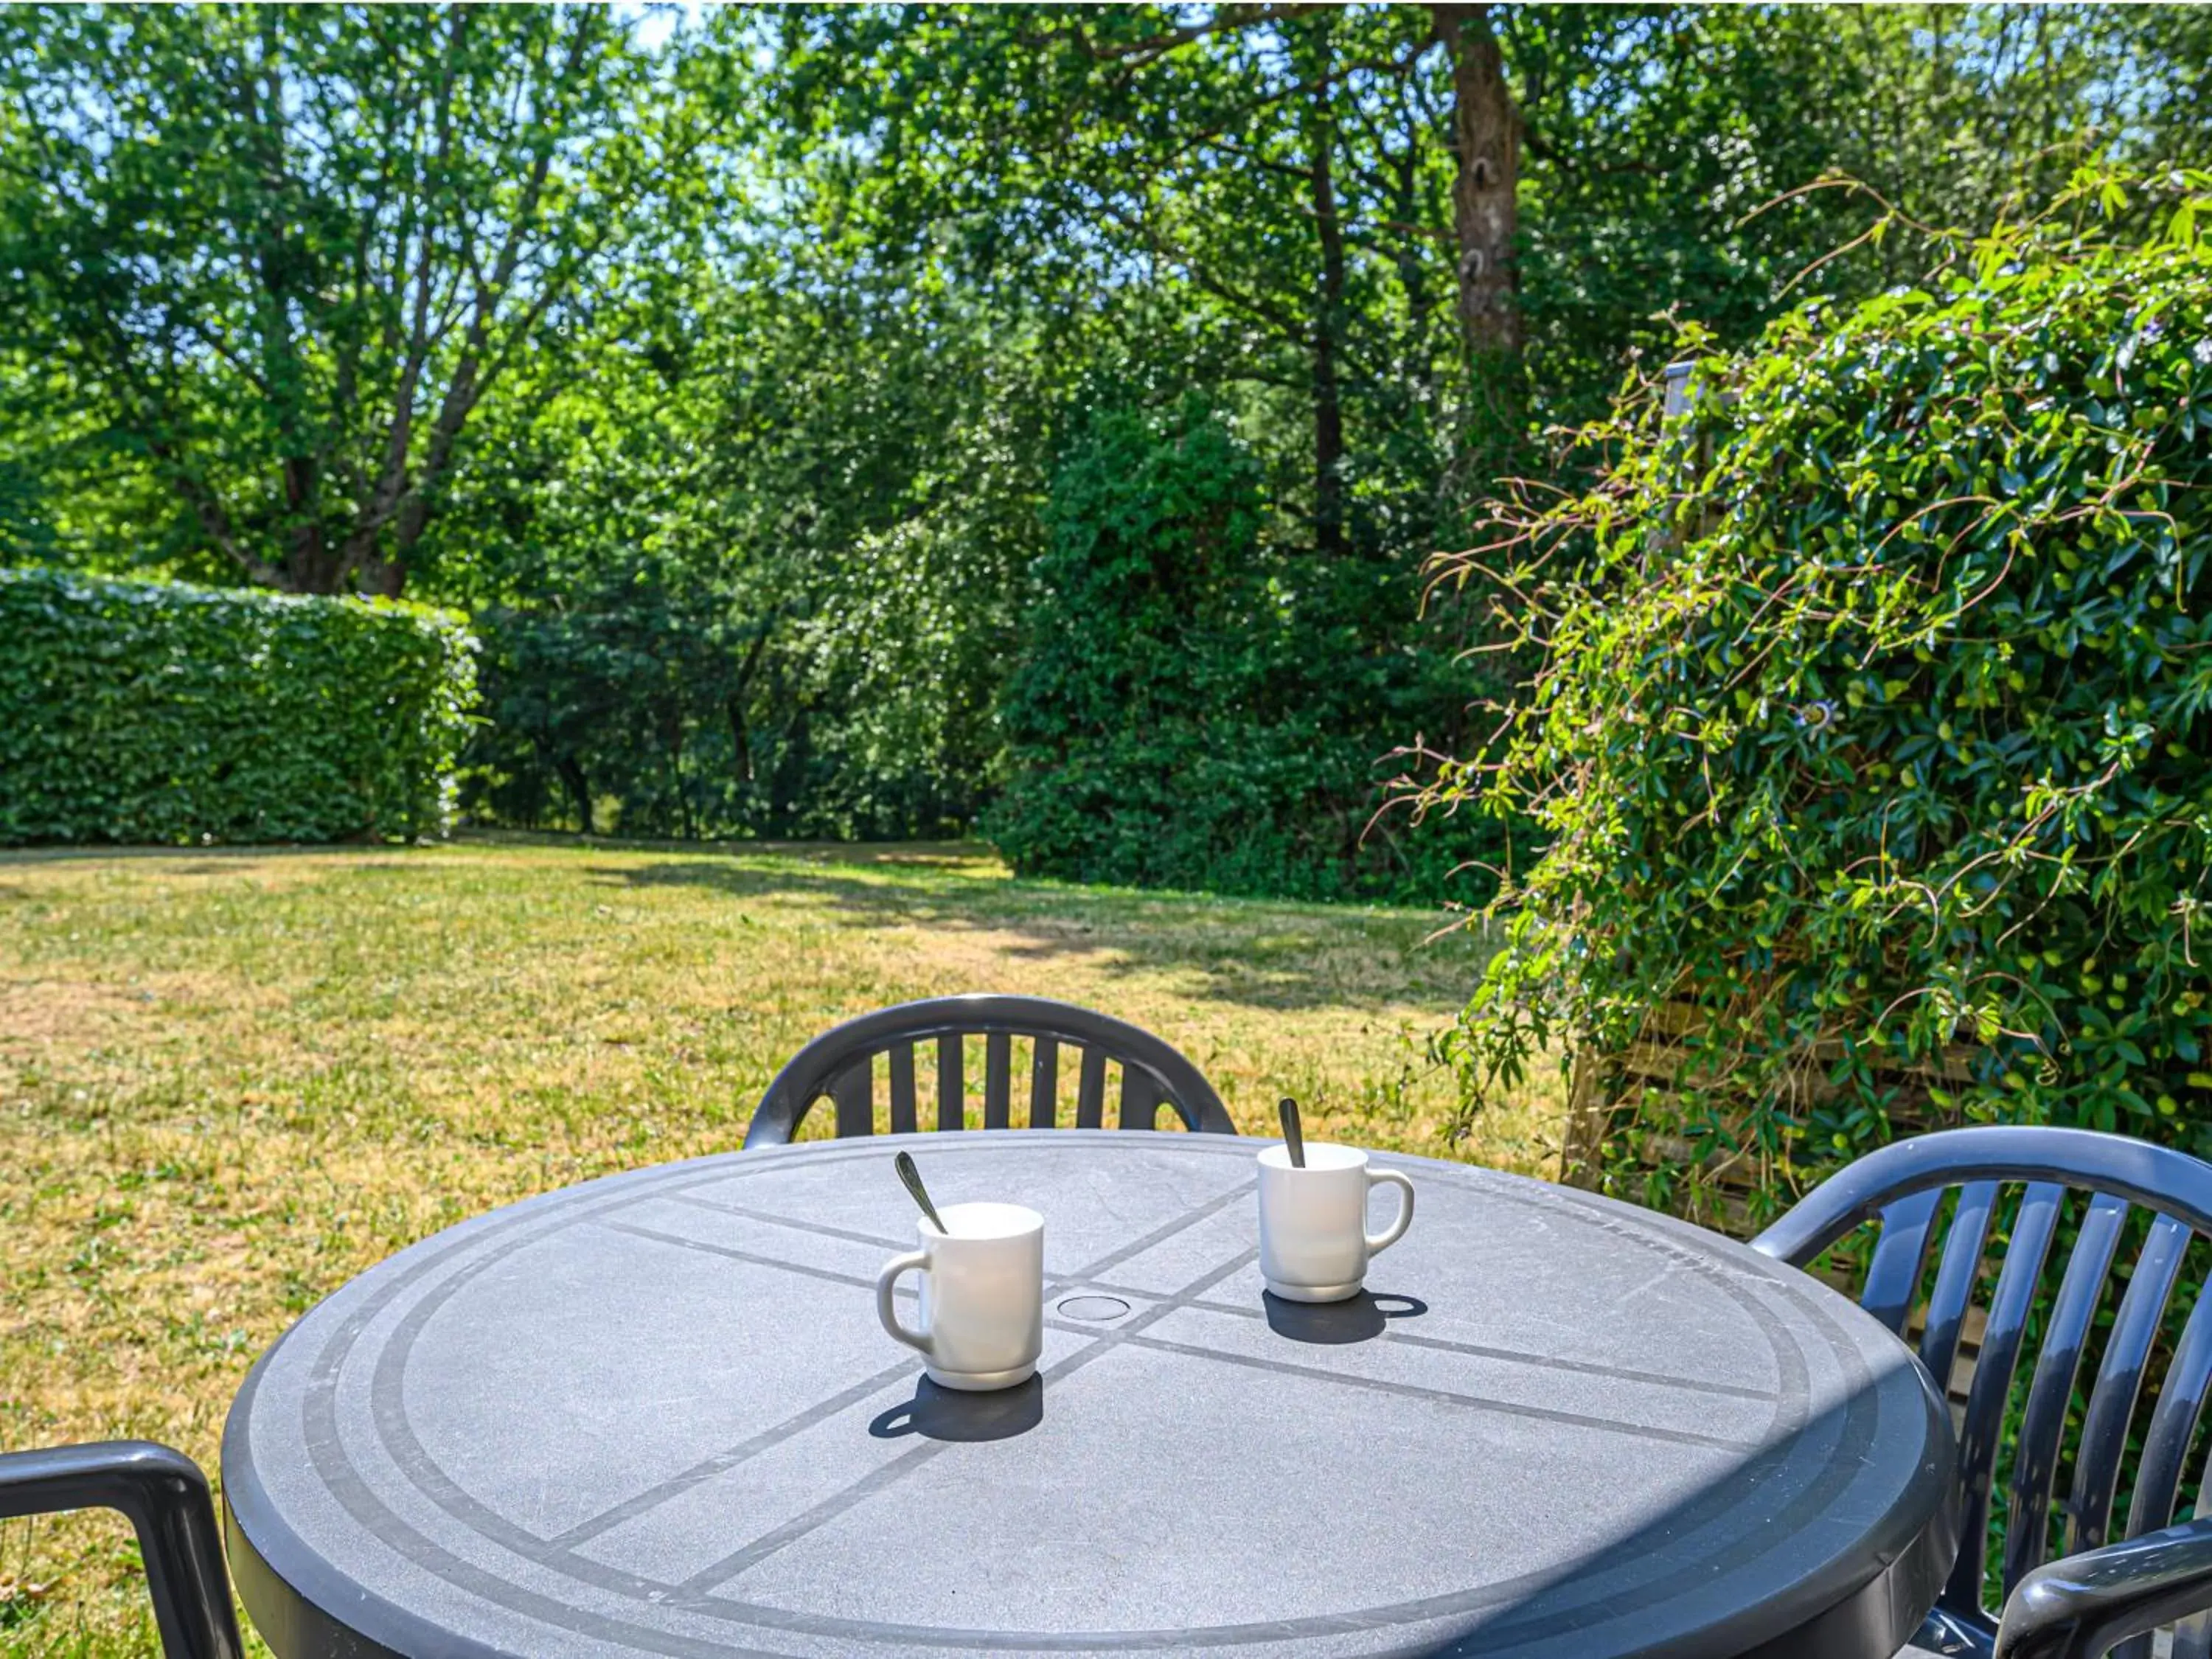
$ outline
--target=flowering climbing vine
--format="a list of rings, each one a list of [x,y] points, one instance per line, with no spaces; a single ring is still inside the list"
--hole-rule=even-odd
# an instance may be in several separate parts
[[[1929,276],[1844,311],[1811,301],[1771,326],[1755,353],[1700,362],[1686,413],[1668,416],[1648,389],[1580,435],[1595,482],[1562,496],[1523,488],[1498,504],[1494,541],[1440,563],[1443,580],[1493,575],[1516,641],[1538,665],[1490,759],[1444,765],[1425,805],[1532,814],[1547,848],[1499,901],[1507,939],[1471,999],[1454,1041],[1470,1110],[1548,1052],[1622,1052],[1663,1005],[1682,1036],[1682,1071],[1602,1152],[1616,1176],[1693,1182],[1721,1157],[1758,1168],[1769,1208],[1815,1167],[1888,1138],[1898,1076],[1917,1071],[1947,1116],[2113,1127],[2212,1151],[2212,241],[2198,235],[2212,174],[2135,179],[2087,172],[2044,217],[1985,238],[1937,237]],[[2148,193],[2163,198],[2155,236],[2123,242],[2106,227]]]

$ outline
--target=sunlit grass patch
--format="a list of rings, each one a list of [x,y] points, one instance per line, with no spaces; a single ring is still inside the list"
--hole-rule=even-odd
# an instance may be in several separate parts
[[[734,1146],[769,1078],[803,1042],[837,1019],[914,996],[1012,989],[1081,1002],[1158,1030],[1206,1070],[1247,1132],[1269,1133],[1279,1093],[1306,1103],[1310,1133],[1547,1173],[1556,1157],[1556,1099],[1536,1093],[1485,1119],[1477,1145],[1446,1146],[1455,1085],[1427,1057],[1484,957],[1478,940],[1431,937],[1440,918],[1420,912],[1255,902],[1019,882],[975,847],[693,849],[497,841],[416,850],[0,855],[0,1445],[140,1435],[176,1443],[213,1470],[222,1418],[252,1358],[305,1310],[355,1273],[439,1228],[532,1193],[628,1168]],[[0,1525],[0,1656],[155,1654],[128,1528],[115,1516]]]

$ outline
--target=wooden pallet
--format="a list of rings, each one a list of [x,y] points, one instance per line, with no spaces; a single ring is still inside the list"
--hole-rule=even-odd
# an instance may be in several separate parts
[[[1689,1063],[1711,1064],[1689,1042],[1707,1027],[1704,1012],[1691,1004],[1664,1003],[1650,1012],[1638,1038],[1615,1053],[1578,1052],[1572,1069],[1562,1172],[1569,1184],[1599,1189],[1612,1164],[1603,1151],[1613,1136],[1674,1089]],[[1643,1168],[1688,1165],[1698,1172],[1698,1206],[1692,1218],[1741,1234],[1751,1227],[1749,1196],[1778,1176],[1786,1187],[1796,1185],[1793,1170],[1763,1165],[1753,1154],[1716,1149],[1703,1154],[1686,1138],[1653,1137]],[[1939,1061],[1876,1065],[1876,1073],[1894,1090],[1888,1109],[1892,1122],[1900,1132],[1917,1133],[1957,1123],[1959,1115],[1935,1101],[1929,1088],[1969,1081],[1978,1050],[1970,1045],[1954,1045]],[[1843,1091],[1826,1075],[1845,1048],[1838,1041],[1808,1044],[1780,1085],[1784,1103],[1801,1109],[1835,1098]]]

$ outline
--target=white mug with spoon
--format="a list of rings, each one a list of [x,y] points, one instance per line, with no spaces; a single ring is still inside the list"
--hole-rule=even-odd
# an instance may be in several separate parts
[[[1371,1169],[1367,1152],[1358,1148],[1304,1143],[1296,1103],[1285,1097],[1280,1103],[1285,1144],[1260,1152],[1258,1189],[1261,1272],[1267,1290],[1281,1298],[1308,1304],[1346,1300],[1360,1291],[1370,1260],[1405,1235],[1413,1217],[1415,1194],[1410,1179],[1397,1170]],[[1380,1234],[1365,1231],[1369,1191],[1376,1185],[1395,1185],[1402,1194],[1397,1214]]]
[[[924,1355],[927,1376],[946,1389],[975,1391],[1015,1387],[1034,1376],[1042,1346],[1042,1217],[1032,1209],[1010,1203],[974,1202],[948,1206],[941,1212],[931,1202],[908,1153],[900,1152],[897,1170],[923,1212],[916,1224],[921,1248],[887,1261],[876,1281],[878,1316],[887,1333]],[[908,1271],[922,1273],[919,1328],[908,1328],[898,1317],[893,1299],[896,1280]]]

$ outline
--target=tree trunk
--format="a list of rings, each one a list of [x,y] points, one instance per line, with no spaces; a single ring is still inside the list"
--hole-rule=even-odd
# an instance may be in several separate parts
[[[362,588],[364,593],[396,600],[402,597],[407,572],[407,565],[396,559],[390,560],[373,559],[363,566],[361,574]]]
[[[1334,194],[1334,129],[1328,24],[1326,16],[1316,32],[1322,64],[1308,105],[1306,127],[1311,195],[1322,257],[1322,270],[1311,331],[1311,373],[1315,457],[1315,529],[1316,550],[1327,554],[1342,553],[1346,547],[1343,471],[1345,441],[1340,373],[1340,345],[1344,323],[1346,275],[1345,240]]]
[[[284,533],[286,585],[294,592],[321,594],[338,592],[337,562],[329,555],[323,526],[319,519],[319,465],[314,456],[286,456],[281,466],[286,506],[287,526]]]
[[[1452,142],[1457,161],[1453,195],[1457,250],[1457,309],[1468,344],[1478,358],[1510,356],[1520,350],[1521,331],[1513,256],[1522,123],[1503,72],[1502,55],[1483,3],[1433,6],[1437,32],[1449,53],[1454,94]]]
[[[752,680],[762,659],[772,628],[764,624],[748,650],[738,675],[737,685],[726,698],[726,712],[734,745],[734,761],[738,776],[747,785],[755,781],[755,767],[748,724],[744,713],[744,703]]]
[[[556,769],[568,790],[576,807],[581,834],[588,836],[595,834],[592,799],[588,781],[580,763],[572,757],[563,757],[556,762]]]
[[[744,716],[742,695],[732,693],[726,701],[726,715],[733,743],[733,768],[736,776],[748,785],[754,781],[754,765],[748,724]]]

